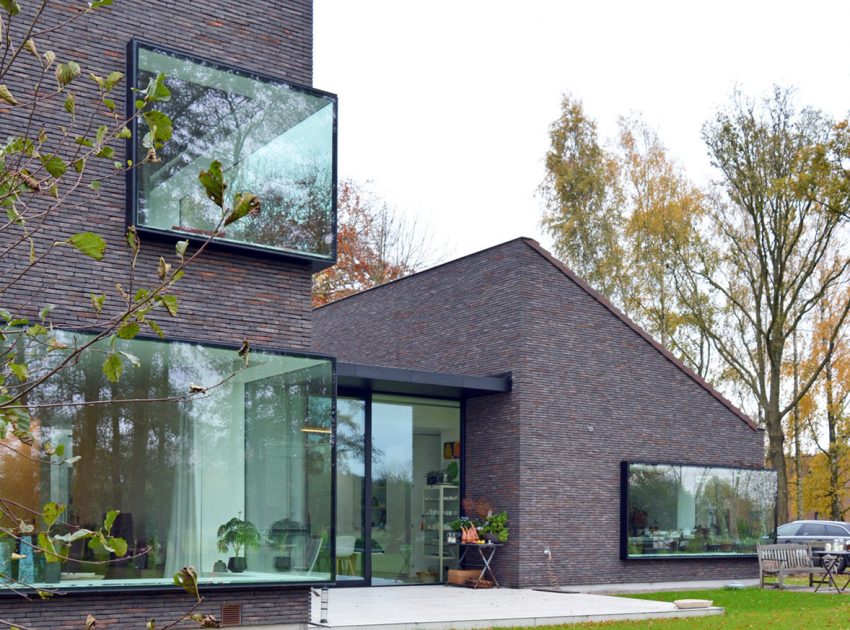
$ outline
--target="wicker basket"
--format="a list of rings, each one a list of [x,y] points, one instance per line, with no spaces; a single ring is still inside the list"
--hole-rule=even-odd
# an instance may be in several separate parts
[[[476,569],[470,570],[450,570],[448,572],[448,584],[459,586],[467,586],[467,580],[471,578],[474,579],[480,575],[480,570]]]

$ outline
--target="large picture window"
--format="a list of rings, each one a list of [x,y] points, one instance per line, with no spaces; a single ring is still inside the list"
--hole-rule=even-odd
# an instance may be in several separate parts
[[[320,357],[251,352],[247,368],[234,350],[184,343],[135,340],[118,342],[118,350],[136,358],[138,366],[127,366],[119,383],[111,384],[102,375],[103,354],[93,351],[74,367],[65,369],[29,398],[40,439],[64,447],[64,457],[81,457],[70,467],[20,458],[7,450],[0,453],[0,477],[3,481],[3,497],[38,511],[50,500],[67,506],[59,528],[71,533],[77,528],[98,529],[108,510],[120,510],[111,532],[127,541],[131,558],[125,560],[78,543],[71,548],[71,559],[51,568],[39,558],[34,582],[66,588],[171,584],[173,574],[185,566],[195,566],[203,584],[296,583],[331,579],[332,470],[335,393],[333,361]],[[187,393],[192,385],[209,389],[205,394],[186,401],[172,400]],[[63,333],[62,340],[69,348],[86,340],[87,335]],[[60,351],[43,358],[48,363],[61,360]],[[100,400],[118,401],[107,404],[82,404]]]
[[[157,153],[158,161],[143,163],[148,150],[142,140],[149,130],[145,118],[139,118],[134,135],[134,163],[142,165],[132,171],[134,193],[131,200],[131,220],[141,231],[204,238],[220,227],[217,242],[239,247],[310,258],[320,267],[333,263],[335,256],[336,96],[219,65],[162,48],[131,42],[130,54],[134,62],[134,85],[143,89],[158,73],[164,73],[171,99],[156,106],[171,118],[174,136]],[[221,210],[206,197],[197,175],[214,160],[220,161],[227,185],[226,206],[232,207],[233,195],[246,191],[259,195],[262,211],[221,229]]]
[[[757,544],[767,541],[775,529],[776,471],[730,468],[660,464],[627,463],[623,462],[623,517],[621,547],[623,559],[710,556],[735,556],[755,554]]]

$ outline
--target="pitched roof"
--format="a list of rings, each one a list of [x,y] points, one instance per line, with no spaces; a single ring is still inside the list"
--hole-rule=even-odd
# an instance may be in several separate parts
[[[689,368],[630,318],[616,307],[604,296],[547,251],[534,239],[527,237],[519,237],[511,240],[413,274],[321,306],[315,310],[331,309],[336,305],[382,289],[388,286],[403,282],[414,276],[420,277],[438,270],[448,265],[452,265],[469,258],[475,257],[490,250],[502,248],[510,244],[521,241],[547,261],[648,343],[664,357],[693,380],[754,431],[764,431],[752,419],[695,372]]]

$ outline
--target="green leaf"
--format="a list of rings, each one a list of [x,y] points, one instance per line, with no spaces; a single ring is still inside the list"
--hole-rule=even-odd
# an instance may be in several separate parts
[[[161,281],[165,280],[171,268],[171,264],[166,262],[163,257],[160,257],[158,262],[157,269],[158,275]]]
[[[132,323],[126,324],[122,326],[117,330],[117,334],[119,338],[127,340],[135,338],[138,334],[140,330],[140,326],[137,323],[133,322]]]
[[[114,0],[91,0],[88,4],[91,9],[97,9],[106,6],[111,6]]]
[[[151,320],[146,320],[146,322],[153,332],[161,339],[165,338],[165,334],[163,330],[155,321]]]
[[[28,326],[26,333],[28,337],[35,338],[48,333],[48,329],[41,324],[35,324],[29,327]]]
[[[53,539],[63,543],[70,544],[89,537],[94,533],[89,529],[76,529],[69,534],[63,534],[60,536],[54,536]]]
[[[58,457],[62,457],[64,454],[65,450],[65,446],[62,442],[55,447],[54,454]]]
[[[41,321],[44,321],[48,316],[56,307],[52,304],[45,304],[39,311],[38,315]]]
[[[176,297],[172,295],[160,295],[158,299],[163,305],[166,309],[170,316],[176,317],[178,309],[178,302]]]
[[[223,207],[223,197],[226,186],[223,180],[223,176],[220,162],[216,160],[212,162],[208,171],[200,170],[199,179],[208,197],[219,207]]]
[[[107,133],[108,129],[105,125],[100,125],[97,130],[95,140],[96,144],[101,144]]]
[[[91,232],[81,232],[71,236],[66,242],[74,247],[84,254],[96,260],[102,260],[105,254],[106,242],[103,238],[96,234]]]
[[[118,353],[113,352],[108,355],[103,364],[102,369],[104,374],[110,382],[114,383],[119,381],[123,371],[123,364]]]
[[[20,11],[20,7],[17,0],[0,0],[0,6],[11,16],[16,16]]]
[[[55,75],[60,87],[64,87],[80,76],[81,70],[79,64],[73,61],[69,61],[58,65],[55,71]]]
[[[65,510],[65,506],[53,502],[49,502],[43,506],[42,513],[42,517],[49,530],[59,517]]]
[[[229,225],[245,216],[250,215],[254,216],[259,214],[261,206],[259,196],[246,192],[242,192],[237,195],[235,200],[234,207],[225,219],[224,224],[225,226]]]
[[[96,156],[108,159],[112,159],[114,156],[114,149],[109,146],[104,146],[95,154]]]
[[[79,158],[72,163],[74,168],[77,173],[80,173],[84,170],[86,162],[84,158]]]
[[[53,155],[42,155],[40,158],[45,169],[55,178],[61,177],[67,171],[67,165],[60,157]]]
[[[28,380],[28,372],[26,364],[9,363],[8,368],[14,376],[15,376],[22,382]]]
[[[173,129],[171,119],[161,111],[155,110],[143,113],[143,117],[148,126],[150,131],[146,134],[142,144],[147,148],[153,147],[158,148],[172,137]]]
[[[57,553],[53,542],[47,534],[43,533],[39,533],[37,537],[37,545],[43,552],[47,562],[53,563],[62,561],[62,558]]]
[[[128,548],[128,543],[124,538],[116,537],[107,537],[107,544],[104,546],[120,557],[126,555]]]
[[[125,235],[125,239],[135,258],[138,253],[140,249],[140,240],[137,233],[135,226],[129,226]]]
[[[99,190],[101,185],[99,180],[94,180],[88,184],[89,188],[93,190],[93,191],[97,191]]]
[[[91,148],[94,146],[91,140],[85,137],[81,136],[75,137],[75,142],[79,145]]]
[[[132,134],[129,128],[125,127],[124,127],[117,133],[117,137],[121,139],[128,139],[132,138]]]
[[[112,527],[117,517],[120,513],[120,510],[109,510],[104,519],[103,528],[107,533],[111,532]]]
[[[170,100],[170,91],[165,84],[166,77],[164,73],[159,73],[156,77],[151,79],[145,92],[148,102],[164,102]]]
[[[106,296],[103,294],[97,295],[93,293],[89,295],[93,306],[93,307],[98,316],[102,313],[102,311]]]
[[[69,544],[85,538],[89,537],[94,533],[90,530],[82,528],[73,531],[72,533],[54,536],[54,540]]]
[[[120,351],[119,354],[127,360],[132,366],[137,368],[140,367],[141,363],[138,357],[128,352]]]
[[[183,567],[182,569],[174,574],[173,579],[175,584],[182,587],[185,591],[196,597],[199,597],[198,586],[198,578],[196,570],[192,567]]]
[[[69,92],[66,97],[64,104],[64,108],[73,118],[75,115],[75,96],[73,93]]]
[[[14,106],[18,104],[18,102],[5,84],[0,84],[0,100],[2,100],[9,104]]]
[[[183,260],[189,244],[189,240],[182,240],[177,242],[175,247],[176,251],[176,254],[181,261]]]

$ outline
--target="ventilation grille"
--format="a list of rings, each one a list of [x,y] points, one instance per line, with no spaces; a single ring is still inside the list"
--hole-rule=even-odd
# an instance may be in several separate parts
[[[241,624],[241,619],[242,605],[237,603],[235,604],[232,603],[228,604],[223,604],[221,608],[221,626],[237,626]]]

